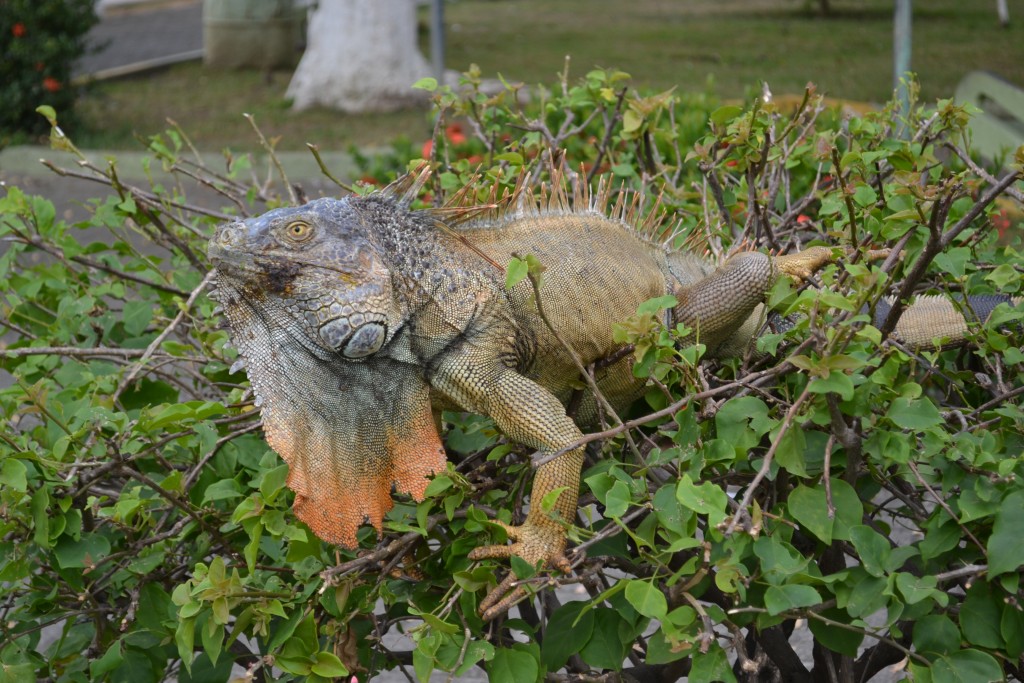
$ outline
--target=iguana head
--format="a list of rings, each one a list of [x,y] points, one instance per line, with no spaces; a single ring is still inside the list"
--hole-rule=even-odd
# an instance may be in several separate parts
[[[261,216],[219,226],[208,249],[216,269],[214,298],[220,302],[262,412],[263,426],[268,442],[289,464],[288,486],[296,492],[294,511],[320,538],[351,547],[357,544],[357,528],[367,520],[379,530],[385,513],[392,507],[391,493],[394,488],[421,500],[430,474],[444,468],[445,455],[432,418],[429,390],[421,367],[387,350],[407,317],[386,262],[387,246],[374,241],[373,230],[381,220],[380,207],[388,202],[322,199],[300,207],[276,209]]]
[[[321,199],[302,206],[277,209],[260,216],[220,226],[209,243],[209,253],[217,268],[219,281],[228,282],[246,296],[272,300],[279,314],[293,317],[296,334],[308,343],[318,345],[322,351],[332,351],[349,360],[361,360],[380,351],[400,324],[402,316],[401,308],[393,295],[390,274],[365,234],[365,222],[359,210],[348,200]]]

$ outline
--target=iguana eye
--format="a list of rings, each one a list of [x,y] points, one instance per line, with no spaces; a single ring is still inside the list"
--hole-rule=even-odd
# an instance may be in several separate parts
[[[305,242],[313,235],[313,227],[303,221],[296,221],[287,225],[285,229],[285,233],[290,240],[296,242]]]

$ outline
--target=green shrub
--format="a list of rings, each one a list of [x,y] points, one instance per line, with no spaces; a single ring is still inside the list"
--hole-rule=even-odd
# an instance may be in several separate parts
[[[0,148],[17,136],[34,136],[47,132],[47,123],[34,112],[39,104],[46,104],[61,112],[64,125],[70,124],[76,94],[71,82],[72,64],[85,53],[85,35],[98,20],[94,10],[94,0],[0,0],[0,103]]]
[[[437,669],[459,676],[478,663],[494,681],[589,680],[621,670],[641,680],[863,680],[900,660],[917,681],[993,681],[1021,674],[1024,632],[1020,575],[1024,551],[1013,539],[1024,520],[1024,358],[1018,341],[1022,309],[1003,306],[963,350],[913,353],[883,338],[859,310],[900,289],[941,293],[1021,293],[1021,253],[998,243],[986,213],[995,196],[1021,192],[1020,167],[1001,180],[959,164],[966,114],[945,101],[898,124],[893,111],[831,117],[812,93],[794,113],[767,104],[724,108],[695,95],[629,93],[624,75],[594,70],[578,83],[560,83],[529,108],[506,95],[436,93],[444,124],[458,118],[475,143],[439,127],[431,151],[438,169],[426,191],[439,200],[469,183],[482,201],[493,184],[511,186],[523,171],[543,180],[552,158],[566,154],[566,167],[660,198],[665,228],[717,257],[746,240],[781,250],[819,239],[853,248],[892,246],[904,254],[884,269],[854,256],[820,274],[820,289],[777,286],[769,303],[800,320],[793,329],[761,338],[767,356],[698,364],[696,349],[677,349],[649,313],[623,326],[652,389],[631,415],[638,460],[617,430],[584,473],[583,504],[572,539],[584,551],[574,575],[557,579],[580,590],[563,605],[546,575],[515,567],[538,597],[493,623],[481,623],[476,605],[506,566],[468,561],[467,551],[485,542],[492,510],[507,519],[519,509],[530,472],[529,453],[503,440],[486,419],[446,413],[452,468],[434,479],[424,503],[398,502],[379,541],[366,529],[360,551],[337,550],[318,540],[292,516],[285,466],[261,439],[258,410],[207,295],[205,240],[224,213],[193,208],[179,186],[166,183],[145,191],[120,185],[114,167],[86,165],[112,187],[81,224],[64,224],[48,201],[10,189],[0,201],[0,235],[10,246],[0,258],[0,320],[8,347],[0,356],[14,382],[0,392],[0,668],[15,680],[228,680],[234,663],[259,680],[325,680],[355,673],[361,681],[401,665],[422,680]],[[180,133],[172,131],[151,141],[155,162],[222,190],[227,213],[252,214],[288,200],[250,183],[244,156],[216,172],[191,155]],[[788,639],[805,622],[814,636],[812,663],[804,665]],[[109,239],[83,246],[78,237],[83,228],[107,228]],[[155,248],[138,252],[140,234]]]

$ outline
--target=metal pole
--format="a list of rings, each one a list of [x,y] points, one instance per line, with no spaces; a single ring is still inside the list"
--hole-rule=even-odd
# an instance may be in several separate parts
[[[894,63],[893,82],[897,95],[902,115],[908,115],[910,104],[909,85],[904,81],[911,69],[912,37],[912,0],[895,0],[894,29]]]
[[[445,68],[444,63],[445,42],[444,29],[444,11],[443,6],[444,0],[431,0],[431,57],[435,77],[439,85],[443,85]]]

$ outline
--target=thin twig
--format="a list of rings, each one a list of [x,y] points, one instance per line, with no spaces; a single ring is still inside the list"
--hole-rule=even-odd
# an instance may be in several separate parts
[[[775,439],[765,456],[761,467],[747,488],[739,505],[739,511],[733,515],[723,534],[727,537],[734,532],[741,517],[747,516],[746,510],[750,505],[754,494],[759,484],[767,475],[770,470],[775,454],[785,435],[792,423],[800,407],[809,394],[811,383],[808,382],[803,391],[787,412]]]

